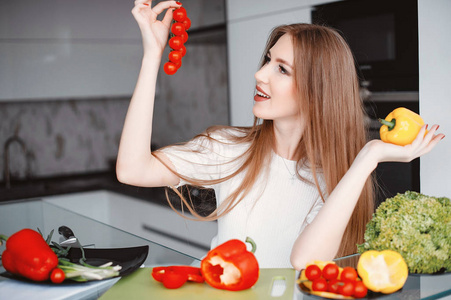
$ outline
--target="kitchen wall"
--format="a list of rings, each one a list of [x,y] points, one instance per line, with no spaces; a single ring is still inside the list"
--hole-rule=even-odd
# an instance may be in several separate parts
[[[51,176],[63,174],[90,172],[108,169],[109,160],[114,158],[117,152],[117,147],[129,98],[107,99],[98,98],[86,100],[62,99],[58,101],[35,101],[29,102],[23,101],[4,103],[0,103],[0,144],[3,145],[8,137],[16,135],[22,139],[25,143],[30,155],[29,161],[33,177]],[[14,142],[10,148],[10,166],[12,174],[16,177],[24,178],[26,174],[26,161],[25,156],[18,144]],[[4,163],[1,159],[0,164],[3,171]],[[4,150],[2,146],[2,155]]]
[[[67,94],[62,90],[52,88],[36,90],[23,86],[27,93],[3,94],[0,103],[0,157],[4,156],[4,143],[10,137],[16,135],[24,140],[30,154],[28,158],[33,177],[41,177],[88,173],[109,170],[116,155],[123,122],[134,85],[121,85],[120,81],[135,82],[139,71],[140,57],[135,50],[121,54],[109,50],[129,42],[142,53],[139,39],[134,40],[138,30],[137,26],[129,27],[131,39],[122,31],[118,39],[75,38],[69,37],[65,38],[33,37],[33,32],[43,32],[42,29],[25,28],[23,23],[21,31],[15,39],[5,31],[5,26],[19,25],[13,14],[24,10],[2,2],[0,8],[8,8],[9,18],[2,18],[0,40],[0,71],[0,86],[21,89],[22,81],[15,75],[21,72],[35,81],[45,77],[47,81],[84,80],[83,67],[66,69],[66,73],[73,71],[70,77],[64,79],[62,73],[50,75],[42,68],[35,68],[40,64],[24,65],[6,65],[9,57],[18,60],[20,56],[12,45],[26,45],[34,56],[34,61],[44,61],[46,52],[33,52],[35,46],[51,49],[53,44],[64,44],[67,49],[82,49],[88,59],[82,59],[77,63],[96,62],[95,54],[104,56],[95,70],[102,70],[102,77],[92,76],[90,85],[86,88],[81,84]],[[216,124],[228,125],[228,99],[227,58],[225,27],[217,26],[224,23],[224,2],[219,0],[213,2],[196,0],[184,0],[184,5],[187,9],[193,25],[182,67],[174,76],[168,76],[160,70],[156,99],[152,143],[159,146],[187,140],[207,127]],[[16,142],[10,146],[10,168],[15,177],[22,178],[26,176],[26,161],[20,148]],[[117,17],[132,18],[130,12],[132,2],[124,12],[124,1],[108,1],[108,8]],[[39,15],[41,9],[48,9],[53,0],[46,0],[33,7],[35,15]],[[130,66],[117,73],[114,68],[120,60],[128,60]],[[58,32],[57,23],[45,22],[46,30]],[[0,181],[4,180],[4,161],[0,159]],[[97,21],[101,23],[110,21],[103,11],[98,13],[104,18]],[[57,15],[51,20],[64,20],[64,15]],[[21,6],[34,4],[26,1],[16,4]],[[70,17],[75,25],[84,22]],[[95,44],[97,50],[90,53],[91,44]],[[97,83],[103,88],[91,89]],[[62,14],[61,10],[54,10],[53,13]],[[65,64],[51,67],[57,69]],[[120,90],[115,89],[116,84],[120,86]],[[81,1],[85,6],[90,2]],[[41,11],[44,16],[48,11]]]
[[[443,132],[446,136],[432,152],[421,158],[420,162],[421,192],[430,195],[451,197],[451,177],[450,173],[451,167],[451,119],[449,115],[451,111],[451,56],[451,37],[450,33],[451,27],[451,0],[419,0],[419,57],[420,87],[420,113],[429,125],[440,124],[439,132]]]

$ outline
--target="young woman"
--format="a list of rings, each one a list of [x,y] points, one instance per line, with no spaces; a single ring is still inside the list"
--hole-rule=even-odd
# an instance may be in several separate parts
[[[373,187],[371,174],[379,163],[389,161],[408,162],[430,151],[445,135],[436,133],[438,126],[433,125],[427,133],[424,126],[412,144],[402,147],[376,140],[366,142],[363,107],[359,97],[358,82],[352,54],[344,40],[334,31],[324,27],[306,24],[281,25],[273,31],[268,41],[261,66],[255,75],[256,83],[253,112],[255,116],[254,126],[248,128],[212,127],[185,144],[169,146],[151,153],[150,149],[156,80],[163,52],[166,45],[173,9],[180,7],[180,3],[173,1],[163,1],[152,7],[151,2],[138,0],[132,11],[142,33],[144,52],[140,74],[126,117],[120,144],[117,162],[117,178],[124,183],[145,187],[170,186],[175,189],[186,184],[214,188],[218,209],[205,220],[218,219],[218,234],[212,242],[213,247],[235,237],[242,240],[250,235],[258,245],[256,255],[261,267],[292,267],[300,269],[313,259],[326,260],[356,252],[356,244],[363,242],[365,227],[373,211]],[[180,197],[194,216],[200,218],[187,200]],[[157,16],[166,10],[163,19],[157,21]]]

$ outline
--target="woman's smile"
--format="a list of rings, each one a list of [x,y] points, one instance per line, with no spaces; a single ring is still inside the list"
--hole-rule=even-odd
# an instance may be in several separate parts
[[[261,87],[256,86],[256,90],[254,98],[255,101],[265,101],[270,99],[271,97],[260,88]]]

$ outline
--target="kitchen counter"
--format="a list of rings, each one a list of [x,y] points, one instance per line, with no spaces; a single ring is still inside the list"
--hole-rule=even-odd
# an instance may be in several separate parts
[[[165,206],[169,206],[165,194],[165,188],[161,187],[153,188],[149,188],[132,186],[120,183],[117,179],[114,171],[103,172],[84,174],[59,176],[18,181],[11,181],[11,188],[6,189],[4,182],[0,182],[0,202],[13,200],[24,199],[37,198],[45,196],[66,194],[90,191],[103,190],[111,191]],[[210,190],[200,190],[192,188],[190,192],[193,202],[198,211],[202,215],[207,215],[215,209],[215,204],[214,193]],[[176,208],[181,209],[177,195],[171,191],[169,193],[171,201]],[[184,195],[188,195],[185,190]]]
[[[165,199],[163,188],[143,188],[135,187],[123,184],[117,181],[115,173],[110,170],[105,172],[83,174],[59,176],[17,181],[11,182],[11,188],[7,189],[3,182],[0,188],[0,201],[14,200],[21,199],[63,194],[104,189],[129,194],[133,194],[142,198],[161,199]]]
[[[5,235],[9,235],[23,228],[39,228],[46,234],[64,224],[74,229],[83,244],[94,244],[94,248],[132,247],[148,245],[149,249],[148,255],[143,264],[147,269],[142,269],[138,272],[146,272],[144,284],[138,287],[146,290],[146,294],[150,299],[157,290],[149,289],[149,285],[153,284],[149,273],[152,267],[162,265],[198,265],[200,260],[187,254],[159,244],[150,239],[149,240],[73,211],[67,207],[61,207],[51,200],[46,198],[42,200],[14,201],[0,203],[0,227]],[[56,299],[97,299],[115,284],[117,279],[81,284],[66,283],[59,285],[33,283],[10,279],[0,275],[0,289],[2,293],[0,297],[5,296],[9,299],[25,299],[29,298]],[[422,276],[410,275],[403,289],[393,294],[379,296],[372,299],[382,298],[387,300],[396,299],[425,299],[429,300],[447,297],[451,294],[451,273],[440,275],[426,275]],[[234,300],[243,298],[235,297],[240,295],[211,289],[205,284],[200,284],[195,288],[200,288],[202,293],[215,293],[215,296],[208,299],[230,299],[232,294]],[[292,283],[295,278],[291,277],[289,284],[287,280],[287,290],[290,295],[289,299],[318,299],[304,294]],[[266,281],[260,279],[256,286],[261,288],[248,290],[246,295],[255,293],[254,297],[248,297],[244,299],[263,299],[256,294],[262,289],[268,293],[274,280]],[[189,285],[179,290],[165,290],[160,286],[158,292],[163,293],[172,299],[186,299],[184,292],[190,289]],[[337,263],[342,266],[351,265],[350,261],[355,261],[353,256],[348,258],[337,259]],[[58,242],[57,234],[53,236],[53,240]],[[176,297],[177,292],[183,293],[180,297]],[[4,251],[4,245],[0,247],[0,251]],[[264,275],[267,269],[261,269]],[[268,294],[264,299],[271,299]],[[0,267],[0,274],[4,271]],[[129,281],[134,281],[132,276]],[[293,271],[291,276],[295,276]]]
[[[100,249],[136,247],[149,246],[148,254],[143,263],[145,267],[150,267],[167,264],[178,264],[183,265],[198,264],[199,260],[189,255],[138,236],[96,220],[53,204],[51,200],[31,199],[23,201],[8,201],[0,203],[0,226],[2,233],[8,236],[24,228],[40,229],[44,235],[49,234],[51,230],[55,230],[51,240],[61,243],[61,237],[58,233],[59,226],[66,225],[73,229],[80,242],[88,248],[96,248]],[[0,299],[56,299],[60,300],[75,299],[97,299],[119,279],[117,278],[87,283],[75,284],[71,282],[55,285],[48,283],[33,283],[25,281],[11,279],[7,276],[0,276],[0,295]],[[130,259],[127,263],[129,267],[136,260]],[[0,253],[5,250],[5,245],[0,245]],[[5,271],[0,265],[0,275]]]

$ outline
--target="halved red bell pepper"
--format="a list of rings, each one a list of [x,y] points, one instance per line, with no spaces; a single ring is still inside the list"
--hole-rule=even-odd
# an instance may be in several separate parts
[[[200,283],[204,282],[204,278],[202,276],[200,268],[191,266],[169,266],[165,267],[153,267],[151,276],[157,281],[162,282],[165,287],[168,288],[173,289],[181,287],[186,281],[190,281]]]
[[[202,274],[206,282],[211,286],[218,289],[222,289],[232,291],[237,291],[250,288],[258,281],[259,275],[259,267],[258,262],[254,254],[256,246],[252,239],[248,238],[245,241],[252,244],[252,251],[248,251],[244,242],[236,239],[230,240],[209,251],[206,256],[201,262],[201,268]]]

